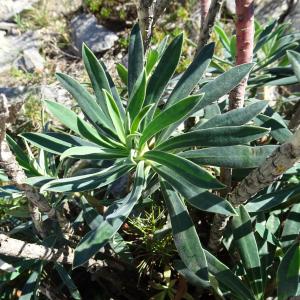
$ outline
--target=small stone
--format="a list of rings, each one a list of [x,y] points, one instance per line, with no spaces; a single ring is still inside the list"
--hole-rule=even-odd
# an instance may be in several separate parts
[[[113,47],[114,43],[118,40],[118,36],[113,32],[101,25],[97,24],[97,20],[94,15],[88,14],[80,14],[71,20],[71,30],[73,39],[77,53],[80,54],[81,52],[82,42],[86,43],[91,50],[95,53],[99,53],[104,52],[108,50]]]
[[[0,94],[4,94],[7,98],[10,103],[22,102],[26,99],[28,90],[23,86],[13,87],[8,87],[0,86]]]
[[[40,73],[44,70],[44,59],[40,54],[37,48],[28,48],[30,49],[25,49],[23,55],[24,63],[25,67],[28,72],[35,72],[33,71]]]
[[[41,98],[44,100],[50,100],[55,101],[66,106],[66,107],[70,108],[72,107],[74,103],[72,99],[70,94],[62,87],[61,87],[59,83],[56,82],[50,85],[42,85],[41,88]]]
[[[40,0],[0,0],[0,21],[6,21],[10,19],[16,15],[24,10],[29,9],[31,8],[33,4],[37,3]]]
[[[235,0],[226,0],[225,2],[225,6],[227,10],[227,11],[230,15],[234,15],[236,13],[236,9]]]
[[[38,33],[36,32],[29,31],[19,36],[6,36],[4,31],[0,31],[0,73],[7,71],[10,69],[14,61],[23,54],[25,50],[32,48],[38,48],[41,43]]]

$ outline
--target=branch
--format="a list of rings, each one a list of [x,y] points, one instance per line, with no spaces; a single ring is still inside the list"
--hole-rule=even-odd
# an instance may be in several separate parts
[[[65,264],[72,265],[74,258],[74,250],[70,248],[66,249],[59,249],[47,247],[41,245],[30,243],[25,242],[17,239],[11,238],[4,234],[0,234],[0,254],[6,256],[28,259],[36,259],[51,262],[55,262]],[[93,259],[89,259],[83,266],[93,272],[101,267],[108,266],[105,262]]]
[[[204,26],[206,18],[208,14],[211,3],[211,0],[200,0],[200,14],[201,20],[200,18],[201,31]]]
[[[152,37],[152,33],[154,18],[154,14],[156,4],[156,0],[138,0],[137,8],[139,23],[143,38],[144,42],[145,50],[149,47],[151,38]]]
[[[247,202],[247,200],[256,195],[260,191],[275,181],[296,163],[300,160],[300,129],[298,129],[292,137],[288,141],[277,148],[266,160],[262,166],[254,170],[240,182],[240,183],[234,190],[228,200],[236,207]],[[215,215],[214,220],[214,226],[212,226],[210,235],[209,248],[215,252],[219,249],[223,237],[223,233],[229,219],[225,216],[221,215]]]
[[[236,65],[238,65],[252,62],[253,55],[254,37],[254,0],[236,0],[236,30],[237,42],[236,49],[237,47]],[[231,91],[229,97],[229,109],[239,108],[244,106],[244,100],[248,77],[246,77],[240,82],[238,86]]]
[[[206,45],[210,39],[213,28],[213,27],[218,16],[222,5],[223,4],[223,0],[212,0],[209,10],[202,28],[201,29],[198,44],[196,53],[198,53],[202,47]]]

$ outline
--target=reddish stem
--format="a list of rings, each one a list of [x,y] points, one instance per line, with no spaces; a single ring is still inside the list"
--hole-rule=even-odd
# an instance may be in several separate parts
[[[251,63],[253,56],[254,32],[254,0],[236,0],[236,18],[237,16],[236,25],[237,47],[236,64],[238,65],[246,63]],[[229,96],[229,110],[234,109],[239,107],[243,107],[244,103],[245,92],[248,78],[245,78],[236,88],[232,90]]]
[[[200,0],[200,6],[201,22],[201,28],[203,28],[204,24],[206,18],[210,7],[211,1],[212,0]]]

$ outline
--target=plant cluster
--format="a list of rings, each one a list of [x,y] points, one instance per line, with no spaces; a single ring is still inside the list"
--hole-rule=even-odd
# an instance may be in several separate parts
[[[8,216],[9,236],[22,234],[31,242],[47,247],[59,248],[65,245],[75,249],[72,268],[76,271],[96,261],[106,261],[107,253],[129,265],[138,260],[140,268],[149,271],[154,260],[156,268],[165,271],[164,265],[171,265],[167,281],[152,285],[161,291],[155,299],[174,296],[178,273],[191,284],[220,299],[263,299],[277,294],[280,300],[299,294],[299,249],[300,211],[299,164],[290,170],[278,181],[254,197],[245,205],[234,206],[229,200],[220,196],[218,191],[226,188],[219,177],[221,167],[233,168],[233,182],[239,182],[253,169],[262,165],[266,158],[292,135],[284,120],[264,101],[253,98],[248,99],[244,108],[227,111],[227,94],[249,74],[255,87],[266,83],[266,74],[275,74],[265,67],[285,57],[285,51],[292,48],[290,40],[299,46],[297,35],[284,35],[284,28],[273,23],[264,29],[257,27],[256,63],[233,66],[233,44],[219,26],[215,29],[229,55],[222,62],[214,56],[214,43],[205,45],[172,88],[172,79],[181,56],[183,35],[179,34],[169,44],[167,38],[145,55],[141,33],[138,24],[133,27],[130,37],[127,68],[119,63],[117,69],[124,86],[121,90],[116,87],[103,62],[99,60],[85,44],[82,48],[82,58],[91,83],[90,89],[66,74],[57,73],[57,78],[62,85],[75,99],[81,114],[50,100],[45,101],[46,110],[66,127],[66,131],[52,130],[50,124],[44,124],[42,132],[21,133],[28,154],[7,134],[7,142],[27,176],[26,184],[34,188],[44,197],[51,208],[68,215],[67,221],[58,217],[55,223],[45,212],[41,217],[42,224],[51,223],[46,237],[42,237],[23,213],[24,193],[7,182],[0,187],[1,209]],[[11,289],[10,283],[21,277],[22,299],[36,297],[51,263],[74,299],[82,299],[72,277],[72,272],[61,263],[39,259],[26,260],[16,258],[8,261],[13,269],[1,274],[1,299],[7,299]],[[197,209],[207,216],[219,214],[233,218],[224,238],[225,259],[221,261],[219,254],[210,252],[207,248],[208,232],[197,233]],[[287,68],[293,77],[300,81],[300,54],[291,50],[288,55],[290,65],[280,68],[280,77]],[[193,115],[201,118],[191,129],[181,130],[181,125]],[[209,78],[205,76],[212,61],[219,75]],[[137,252],[130,251],[139,238],[141,243]],[[169,244],[171,231],[177,251]],[[184,293],[184,299],[192,299],[190,293]],[[39,149],[33,152],[29,144]],[[196,210],[195,217],[189,213]],[[144,259],[135,259],[140,254]]]

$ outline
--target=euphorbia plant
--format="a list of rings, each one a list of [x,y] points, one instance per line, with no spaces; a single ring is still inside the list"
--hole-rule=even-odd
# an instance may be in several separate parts
[[[58,103],[46,101],[47,109],[76,135],[55,132],[22,134],[23,138],[35,145],[48,151],[59,155],[62,161],[72,159],[95,160],[95,166],[100,161],[109,161],[106,165],[92,171],[86,170],[89,174],[63,178],[38,177],[30,181],[41,187],[41,192],[71,193],[76,192],[86,192],[105,187],[115,182],[122,176],[128,176],[130,192],[123,198],[115,200],[108,208],[99,226],[88,232],[78,244],[75,252],[74,267],[80,266],[99,251],[115,234],[146,192],[157,190],[160,184],[171,216],[176,245],[183,262],[205,285],[209,285],[209,272],[215,272],[209,268],[206,255],[209,255],[209,264],[217,261],[215,257],[205,253],[190,219],[183,198],[189,204],[200,210],[231,216],[236,213],[230,203],[211,191],[224,188],[212,170],[203,166],[256,167],[271,151],[270,147],[252,147],[248,144],[265,135],[268,129],[246,124],[266,107],[266,103],[261,101],[236,112],[221,114],[220,108],[208,121],[204,119],[189,132],[180,132],[176,128],[189,117],[204,110],[207,111],[218,104],[213,104],[235,87],[251,70],[252,64],[241,65],[233,68],[198,89],[197,93],[191,95],[207,69],[213,55],[214,45],[210,44],[202,48],[193,62],[179,80],[169,96],[165,99],[164,92],[177,67],[180,57],[183,40],[183,35],[177,36],[166,48],[162,46],[154,50],[145,59],[142,38],[137,24],[133,29],[130,37],[128,70],[122,65],[123,80],[127,77],[127,99],[121,98],[110,76],[103,65],[85,44],[82,49],[82,56],[95,95],[90,94],[84,86],[70,76],[63,74],[57,74],[58,81],[71,93],[83,112],[84,118]]]

